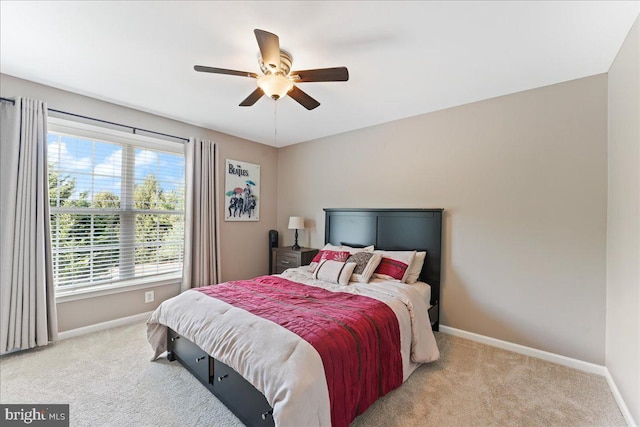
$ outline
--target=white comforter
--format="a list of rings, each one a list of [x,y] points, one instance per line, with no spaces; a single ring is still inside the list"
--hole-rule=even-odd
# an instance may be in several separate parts
[[[262,393],[273,408],[273,415],[276,426],[331,426],[331,418],[328,392],[321,357],[311,345],[294,333],[274,323],[199,292],[189,290],[162,303],[152,314],[147,323],[148,340],[155,351],[154,360],[167,350],[167,327],[186,337],[212,356],[233,368]],[[386,303],[395,313],[400,325],[401,347],[403,366],[403,382],[422,363],[436,360],[440,355],[431,329],[426,306],[418,293],[408,285],[392,282],[352,283],[346,287],[312,279],[310,272],[302,267],[285,271],[282,276],[290,280],[331,290],[365,295]]]

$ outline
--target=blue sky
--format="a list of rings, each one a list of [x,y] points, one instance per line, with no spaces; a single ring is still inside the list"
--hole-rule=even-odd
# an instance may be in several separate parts
[[[54,170],[60,171],[63,176],[69,176],[76,179],[76,193],[87,191],[91,199],[93,189],[93,193],[108,191],[120,196],[122,153],[122,146],[117,144],[105,143],[88,139],[58,134],[50,132],[48,136],[48,159]],[[149,174],[154,174],[160,185],[166,191],[174,190],[183,185],[184,181],[184,158],[178,155],[140,149],[135,149],[135,176],[136,182],[141,182]],[[94,177],[93,183],[91,177],[92,172]]]

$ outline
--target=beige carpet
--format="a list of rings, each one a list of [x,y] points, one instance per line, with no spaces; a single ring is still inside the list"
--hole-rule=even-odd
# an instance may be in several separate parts
[[[420,367],[404,385],[381,399],[353,422],[352,426],[620,426],[626,425],[604,378],[463,339],[439,333],[437,338],[442,354],[440,361]],[[139,323],[62,341],[48,347],[3,357],[0,361],[0,403],[70,403],[71,426],[241,426],[240,422],[177,362],[170,363],[164,359],[153,363],[149,361],[152,351],[146,340],[144,324]]]

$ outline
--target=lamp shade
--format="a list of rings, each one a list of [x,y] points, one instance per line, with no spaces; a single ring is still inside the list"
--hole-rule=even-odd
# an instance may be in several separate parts
[[[288,229],[304,229],[304,218],[302,217],[292,216],[289,218]]]

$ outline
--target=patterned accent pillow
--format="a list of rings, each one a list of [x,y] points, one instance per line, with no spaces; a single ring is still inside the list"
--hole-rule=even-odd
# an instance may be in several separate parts
[[[320,260],[312,276],[316,279],[345,286],[348,285],[353,271],[356,265],[355,263],[348,263],[330,260]]]
[[[396,280],[404,283],[408,275],[410,267],[417,251],[377,251],[377,253],[383,257],[374,274],[375,277],[387,280]]]
[[[325,260],[330,260],[342,262],[345,262],[350,255],[350,253],[346,251],[321,250],[315,256],[310,264],[310,267],[315,269],[320,261]]]
[[[372,252],[359,252],[351,255],[345,262],[354,262],[356,265],[351,278],[352,281],[357,281],[363,283],[368,283],[381,260],[381,256]]]

